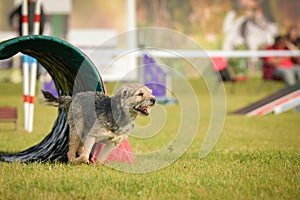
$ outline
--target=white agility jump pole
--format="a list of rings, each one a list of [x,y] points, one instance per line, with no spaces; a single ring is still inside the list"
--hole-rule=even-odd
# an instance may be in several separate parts
[[[29,104],[29,58],[27,55],[23,55],[22,65],[23,73],[23,89],[24,107],[24,127],[26,131],[28,128],[28,122]],[[28,35],[28,5],[27,0],[23,0],[22,3],[22,34],[23,36]]]
[[[36,81],[37,69],[38,65],[37,60],[26,55],[24,55],[23,60],[23,84],[24,106],[24,127],[26,131],[31,132],[32,132],[33,128],[34,110],[34,101]],[[28,35],[29,32],[28,27],[28,5],[27,0],[23,0],[22,3],[23,4],[22,9],[22,29],[23,35]],[[36,0],[35,4],[34,27],[33,33],[34,35],[38,35],[39,34],[40,24],[40,13],[41,11],[40,0]],[[29,71],[31,72],[29,77]]]
[[[28,125],[28,132],[32,132],[33,128],[34,110],[34,102],[35,94],[36,80],[38,63],[36,59],[34,58],[30,58],[32,59],[31,66],[30,84],[29,99],[29,106]],[[36,0],[35,5],[34,25],[34,29],[33,33],[34,35],[38,35],[39,34],[40,26],[40,13],[41,11],[40,0]]]

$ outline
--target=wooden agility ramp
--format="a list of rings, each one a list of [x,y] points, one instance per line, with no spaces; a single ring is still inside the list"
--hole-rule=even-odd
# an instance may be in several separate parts
[[[296,84],[296,85],[285,88],[266,97],[250,105],[235,111],[230,114],[232,114],[245,115],[250,117],[253,116],[258,116],[267,114],[273,112],[276,114],[279,114],[285,111],[300,105],[300,83]]]

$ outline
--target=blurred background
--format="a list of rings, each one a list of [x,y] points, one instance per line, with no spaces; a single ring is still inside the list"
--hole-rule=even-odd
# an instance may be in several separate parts
[[[279,34],[285,34],[291,25],[300,26],[300,1],[292,0],[187,0],[155,0],[151,1],[147,0],[113,0],[109,1],[101,0],[91,0],[87,1],[77,0],[42,0],[43,8],[47,20],[46,21],[43,34],[50,35],[62,38],[81,48],[89,54],[90,47],[122,32],[127,31],[131,28],[156,27],[169,28],[183,33],[199,43],[202,48],[208,50],[224,50],[247,49],[256,50],[263,49],[268,45],[272,44],[275,36]],[[13,10],[20,4],[21,0],[0,0],[0,7],[1,14],[0,23],[0,41],[1,41],[17,36],[17,32],[16,21],[9,25],[9,17]],[[0,68],[7,68],[12,63],[9,61],[1,61]],[[132,4],[135,11],[133,16],[128,8],[128,4]],[[116,41],[111,40],[107,46],[111,47],[118,45]],[[240,61],[233,60],[231,63],[240,63]],[[249,66],[256,71],[257,66]],[[182,49],[189,48],[182,44]]]
[[[224,37],[223,27],[225,18],[228,13],[234,9],[237,13],[236,18],[249,14],[249,10],[257,8],[261,8],[266,18],[277,25],[281,33],[285,32],[291,24],[300,25],[300,14],[298,11],[300,7],[300,1],[290,0],[215,0],[188,0],[184,1],[178,0],[156,0],[152,1],[144,0],[136,0],[136,24],[138,28],[150,26],[154,26],[174,29],[190,36],[203,45],[208,49],[214,49],[221,48]],[[48,17],[48,21],[52,26],[52,32],[48,33],[59,35],[58,28],[65,32],[60,33],[60,37],[66,37],[67,32],[73,29],[82,28],[109,29],[114,29],[119,32],[126,31],[127,23],[126,0],[114,0],[110,1],[100,0],[91,0],[87,1],[73,0],[42,0],[45,13]],[[9,25],[8,20],[10,13],[20,2],[19,0],[0,0],[0,7],[1,14],[0,23],[0,31],[14,31]]]

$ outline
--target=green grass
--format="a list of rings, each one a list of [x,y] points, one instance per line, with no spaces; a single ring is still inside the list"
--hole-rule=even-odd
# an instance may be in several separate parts
[[[211,107],[209,95],[201,81],[191,80],[191,85],[203,92],[197,95],[201,117],[196,136],[188,150],[174,162],[167,166],[149,173],[128,173],[107,167],[89,165],[71,166],[59,163],[34,164],[12,163],[0,163],[0,199],[300,199],[300,130],[299,126],[300,114],[289,111],[279,115],[270,114],[265,116],[248,118],[244,116],[236,116],[227,114],[221,137],[212,152],[203,159],[199,159],[199,151],[209,124]],[[1,92],[0,105],[18,106],[19,110],[20,122],[18,131],[14,133],[12,124],[6,123],[0,123],[0,152],[16,152],[27,148],[41,141],[51,129],[57,113],[56,109],[37,103],[35,107],[34,133],[28,133],[23,130],[22,104],[21,85],[15,85],[0,83]],[[129,140],[134,151],[144,153],[155,151],[169,144],[179,127],[180,117],[180,106],[159,106],[151,111],[153,116],[162,118],[139,119],[137,128]],[[255,92],[260,83],[258,79],[252,79],[245,84],[239,83],[235,85],[235,94],[230,93],[230,85],[226,83],[227,99],[227,109],[228,113],[258,100],[274,91],[273,86],[267,86],[259,94]],[[138,138],[139,130],[146,130],[141,133],[145,137],[151,134],[150,122],[159,124],[160,120],[165,120],[165,125],[159,134],[144,139]],[[108,90],[112,91],[114,84],[107,84]],[[149,163],[137,163],[142,166],[151,165],[151,158]],[[162,158],[152,158],[154,163]],[[191,113],[191,121],[194,113]]]

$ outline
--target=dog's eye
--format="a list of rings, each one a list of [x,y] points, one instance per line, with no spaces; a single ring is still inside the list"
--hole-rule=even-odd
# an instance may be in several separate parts
[[[138,96],[143,96],[145,94],[141,92],[142,93],[138,93]]]

